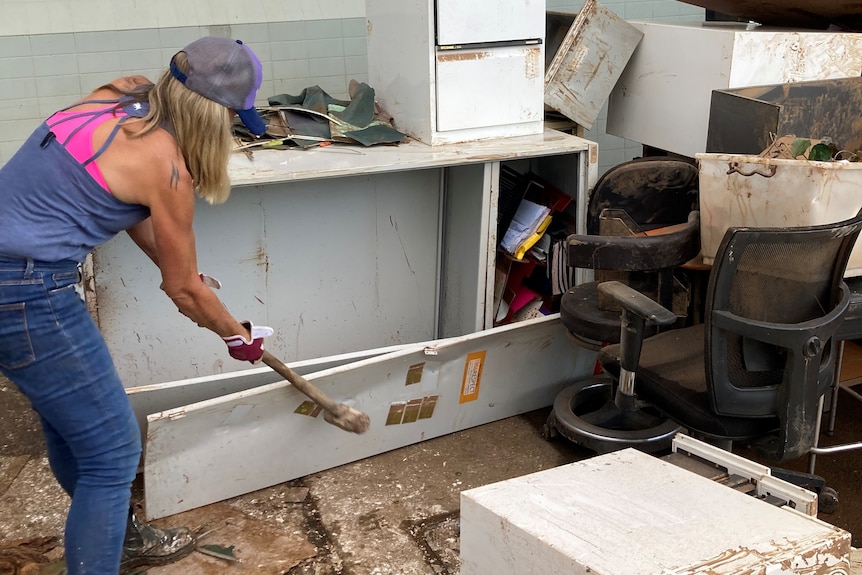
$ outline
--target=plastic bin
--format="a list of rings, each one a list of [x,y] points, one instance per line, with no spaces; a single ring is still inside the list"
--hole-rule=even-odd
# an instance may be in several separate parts
[[[699,166],[699,195],[701,226],[701,246],[704,263],[711,265],[724,234],[729,227],[741,226],[756,227],[786,227],[816,225],[835,222],[854,217],[862,206],[862,163],[850,162],[819,162],[804,160],[774,159],[751,155],[716,154],[702,153],[695,156]],[[846,276],[862,276],[862,250],[858,241],[847,266]]]

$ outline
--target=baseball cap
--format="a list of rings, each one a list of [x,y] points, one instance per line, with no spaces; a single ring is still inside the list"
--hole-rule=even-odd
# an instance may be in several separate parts
[[[185,52],[188,62],[188,73],[183,73],[175,62],[176,55],[171,59],[170,66],[171,74],[188,88],[200,95],[234,110],[248,129],[255,135],[263,135],[266,131],[266,126],[254,106],[255,99],[262,80],[262,65],[251,49],[241,41],[229,38],[208,36],[194,41],[179,52]]]

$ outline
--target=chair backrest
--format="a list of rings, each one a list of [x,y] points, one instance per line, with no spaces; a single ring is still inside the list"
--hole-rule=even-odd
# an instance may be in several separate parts
[[[705,350],[707,382],[713,409],[721,415],[752,417],[779,417],[780,435],[757,447],[779,460],[804,454],[813,446],[819,399],[831,384],[837,352],[832,340],[847,308],[849,293],[843,279],[848,259],[862,227],[862,216],[829,225],[788,228],[733,228],[727,231],[716,256],[707,293]]]
[[[586,235],[575,234],[568,237],[567,261],[570,267],[628,272],[637,271],[656,271],[676,267],[696,256],[699,249],[699,222],[692,220],[692,214],[697,218],[699,181],[697,164],[689,159],[664,156],[651,156],[624,162],[611,168],[600,177],[590,194],[586,218]],[[649,235],[652,230],[679,227],[672,232],[654,237]],[[621,277],[602,276],[597,273],[596,279],[626,281]]]
[[[588,235],[600,235],[600,219],[602,211],[609,208],[625,211],[630,218],[645,230],[652,228],[684,223],[691,211],[698,209],[699,201],[698,197],[699,175],[697,164],[693,160],[666,156],[649,156],[624,162],[609,169],[598,179],[589,196],[586,218],[586,230]]]

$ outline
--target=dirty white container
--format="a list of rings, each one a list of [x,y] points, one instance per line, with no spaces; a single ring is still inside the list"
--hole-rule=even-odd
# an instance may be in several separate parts
[[[862,207],[862,163],[775,159],[751,155],[700,153],[695,156],[699,166],[699,193],[701,228],[701,246],[704,263],[711,265],[724,234],[730,226],[764,227],[786,227],[816,225],[835,222],[853,217]],[[862,276],[862,249],[858,240],[848,263],[846,276]]]

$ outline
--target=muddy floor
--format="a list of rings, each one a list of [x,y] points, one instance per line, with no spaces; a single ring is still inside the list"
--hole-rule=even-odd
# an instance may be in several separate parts
[[[158,521],[161,525],[186,525],[204,532],[199,551],[174,564],[149,570],[150,575],[240,574],[335,575],[457,575],[459,571],[459,495],[461,491],[586,458],[594,454],[560,439],[548,443],[539,434],[549,410],[539,410],[393,451]],[[40,537],[55,537],[44,556],[56,560],[68,501],[49,473],[38,423],[25,401],[6,380],[0,380],[0,546]],[[862,451],[819,457],[817,470],[839,494],[839,511],[819,518],[852,532],[854,546],[862,547]],[[862,405],[841,392],[836,435],[825,442],[862,441]],[[285,439],[285,457],[296,440]],[[799,460],[789,466],[804,469],[805,461]],[[143,500],[136,486],[135,500]]]

